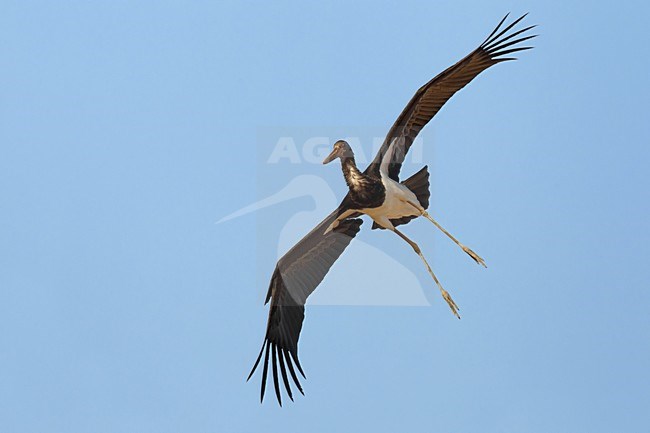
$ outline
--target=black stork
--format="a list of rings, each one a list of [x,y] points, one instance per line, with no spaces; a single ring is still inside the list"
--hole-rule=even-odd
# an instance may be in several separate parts
[[[373,219],[373,227],[393,231],[408,243],[419,256],[454,314],[459,318],[457,305],[436,277],[417,244],[396,228],[420,216],[427,218],[477,263],[485,266],[483,259],[461,243],[430,216],[427,210],[429,202],[429,174],[426,166],[403,182],[399,181],[400,169],[406,154],[417,135],[451,97],[483,71],[496,64],[515,59],[506,55],[533,47],[517,45],[536,36],[524,34],[536,26],[511,31],[526,15],[519,18],[500,30],[509,15],[506,15],[481,45],[461,60],[438,75],[418,90],[393,125],[375,158],[363,173],[357,168],[352,150],[348,143],[342,140],[336,142],[331,153],[323,160],[324,164],[340,158],[343,172],[349,191],[339,206],[279,260],[272,275],[265,303],[271,302],[264,343],[247,380],[252,376],[264,355],[261,389],[261,402],[264,398],[270,357],[272,361],[273,382],[278,404],[282,405],[279,378],[283,381],[287,395],[293,400],[289,374],[299,393],[304,393],[295,370],[305,377],[298,358],[298,342],[304,317],[304,306],[309,295],[315,290],[334,263],[359,231],[362,221],[359,217],[364,213]]]

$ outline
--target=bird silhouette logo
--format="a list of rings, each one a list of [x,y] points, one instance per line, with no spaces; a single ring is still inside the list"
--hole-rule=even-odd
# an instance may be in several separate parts
[[[427,306],[431,305],[425,294],[423,286],[416,274],[389,253],[361,239],[357,239],[329,272],[323,281],[321,289],[308,298],[308,305],[406,306]],[[337,199],[333,190],[322,177],[315,175],[299,175],[294,177],[280,190],[239,209],[219,219],[216,224],[226,224],[231,221],[248,215],[261,213],[266,209],[288,203],[301,198],[311,198],[314,208],[307,210],[301,210],[289,216],[279,230],[278,243],[272,246],[273,250],[268,252],[274,256],[268,258],[268,263],[273,263],[288,251],[293,244],[297,241],[337,205]],[[362,274],[358,272],[359,263],[372,264],[372,272]],[[267,230],[278,231],[277,225]],[[261,268],[260,272],[269,272]]]

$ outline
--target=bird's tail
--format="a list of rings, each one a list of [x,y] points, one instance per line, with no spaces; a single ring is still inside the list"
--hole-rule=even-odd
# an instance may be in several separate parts
[[[415,194],[421,206],[426,209],[428,208],[430,195],[429,186],[429,178],[428,167],[424,166],[422,169],[401,183],[404,185]]]

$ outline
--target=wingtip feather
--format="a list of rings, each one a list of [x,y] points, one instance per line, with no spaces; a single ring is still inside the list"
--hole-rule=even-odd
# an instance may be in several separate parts
[[[506,33],[512,28],[526,17],[528,13],[526,13],[511,23],[497,34],[492,36],[498,28],[493,32],[483,44],[481,44],[481,48],[494,44],[500,37]],[[499,26],[500,27],[502,23],[500,23]]]
[[[485,45],[490,38],[499,30],[502,24],[503,24],[510,14],[510,12],[508,12],[502,19],[499,23],[495,28],[482,43],[481,46]]]
[[[281,373],[285,389],[292,402],[293,400],[292,391],[288,380],[285,363],[282,349],[278,347],[277,351],[280,368]]]
[[[293,351],[290,351],[291,356],[293,359],[296,365],[296,366],[303,377],[304,378],[306,379],[306,376],[302,368],[298,358],[297,351],[291,350]]]
[[[297,376],[294,369],[292,362],[291,357],[287,350],[285,348],[284,352],[285,358],[292,378],[298,389],[300,393],[304,396],[304,392]]]
[[[281,394],[279,386],[278,374],[277,357],[277,345],[274,343],[271,344],[272,360],[272,368],[274,388],[277,400],[281,408],[282,404]]]
[[[262,346],[258,356],[246,380],[246,382],[248,382],[254,373],[261,359],[265,346],[265,341]]]
[[[261,403],[263,402],[265,391],[268,372],[268,371],[269,349],[270,345],[267,340],[265,346],[266,346],[263,372],[262,377],[261,389],[260,402]]]

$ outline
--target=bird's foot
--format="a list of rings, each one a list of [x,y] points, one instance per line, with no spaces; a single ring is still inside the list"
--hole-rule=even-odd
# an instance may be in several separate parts
[[[449,306],[455,316],[460,320],[460,316],[458,312],[459,308],[450,295],[447,291],[441,288],[440,287],[441,293],[442,295],[445,300]]]
[[[461,245],[462,250],[470,256],[477,264],[481,265],[486,268],[487,268],[485,261],[477,254],[474,251],[467,247],[463,245]]]

